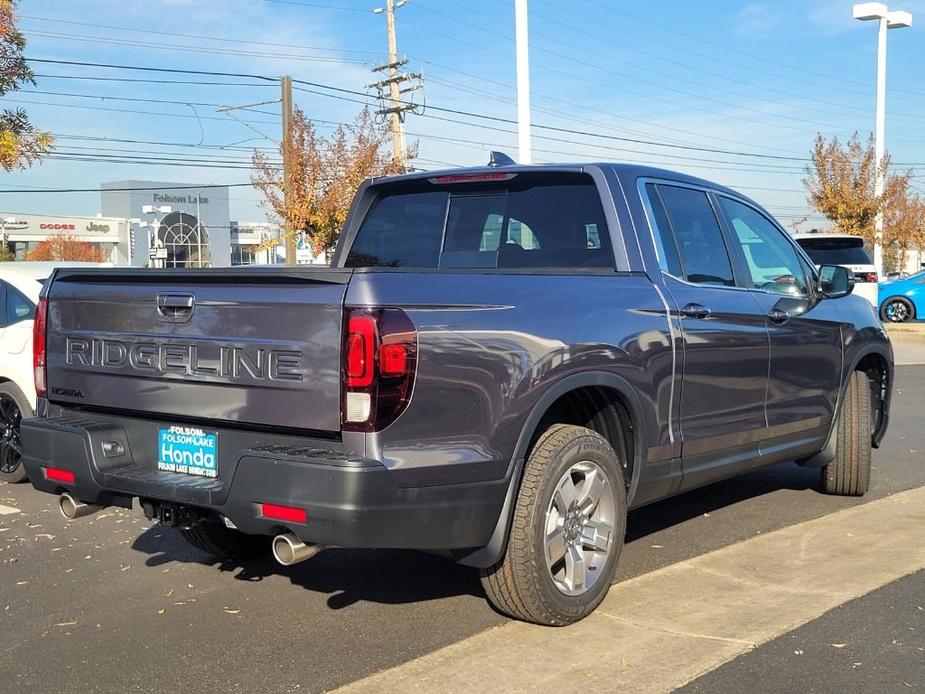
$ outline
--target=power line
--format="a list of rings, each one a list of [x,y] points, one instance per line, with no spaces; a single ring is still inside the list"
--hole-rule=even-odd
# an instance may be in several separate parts
[[[872,89],[872,86],[860,81],[847,79],[843,76],[832,75],[808,69],[805,65],[797,66],[738,49],[694,35],[676,29],[607,5],[599,0],[588,0],[592,3],[609,11],[615,11],[637,21],[653,26],[661,32],[667,31],[706,45],[753,59],[786,68],[801,74],[809,74],[842,84],[847,83],[854,84]],[[921,97],[921,93],[898,89],[890,88],[893,92]],[[855,92],[866,96],[868,92]],[[791,80],[796,79],[791,77],[784,77]],[[827,86],[829,90],[835,87]]]
[[[234,145],[226,145],[195,143],[190,143],[122,138],[103,136],[77,135],[52,132],[53,137],[57,140],[71,140],[128,144],[140,144],[167,147],[178,147],[198,149],[212,149],[222,151],[234,151],[251,152],[255,150],[265,152],[279,152],[277,147],[245,147]]]
[[[778,94],[802,101],[817,103],[838,109],[837,111],[805,107],[800,108],[826,114],[844,115],[846,109],[869,115],[869,109],[861,106],[838,103],[823,99],[792,93],[761,84],[760,91]],[[636,47],[632,47],[633,53],[677,67],[688,69],[700,74],[710,75],[726,82],[732,82],[754,88],[756,83],[730,76],[697,68],[692,68],[690,64],[668,58],[661,54]],[[557,29],[568,28],[582,35],[596,39],[613,47],[614,39],[571,24],[565,23],[533,11],[532,16],[553,23]],[[778,102],[752,94],[747,94],[717,85],[684,78],[685,83],[699,85],[711,90],[720,91],[737,96],[777,105]],[[612,58],[612,54],[605,54],[598,51],[592,51],[585,46],[579,46],[545,34],[539,34],[547,39],[560,43],[565,46],[608,59]],[[891,111],[891,118],[897,117],[921,120],[923,116]],[[673,79],[678,76],[653,69],[650,65],[646,65],[644,70]]]
[[[104,77],[97,76],[67,75],[40,73],[34,73],[35,78],[50,79],[75,80],[123,83],[162,84],[205,86],[255,87],[270,87],[275,85],[270,84],[246,82],[230,82],[183,80],[154,79],[148,78]]]
[[[31,30],[23,33],[29,36],[33,36],[88,43],[147,48],[156,50],[177,51],[187,53],[192,52],[217,55],[242,56],[266,58],[274,58],[299,61],[303,62],[365,64],[366,61],[355,59],[260,51],[254,51],[250,50],[199,46],[184,44],[157,42],[145,42],[132,39],[124,39],[96,35],[84,36],[75,36],[70,34],[55,32],[47,32]]]
[[[211,184],[203,186],[193,185],[160,186],[148,187],[94,188],[57,188],[28,189],[5,191],[0,191],[0,194],[7,193],[75,193],[128,192],[154,191],[169,190],[198,190],[222,188],[253,187],[253,183],[228,183],[226,184]]]
[[[29,57],[26,61],[43,63],[119,69],[142,71],[216,76],[246,78],[257,79],[277,83],[279,78],[263,75],[257,75],[245,73],[212,71],[145,66],[132,66],[116,64],[69,60],[35,58]]]
[[[640,138],[627,138],[614,135],[593,133],[551,126],[534,124],[534,128],[554,130],[587,136],[624,141],[661,147],[668,147],[741,156],[800,161],[805,161],[807,158],[757,153],[750,153],[691,145],[686,145],[653,141]],[[95,63],[80,61],[70,61],[30,58],[30,62],[45,62],[117,69],[233,77],[248,78],[275,81],[271,76],[236,73],[143,66],[130,66],[118,64]],[[344,99],[371,106],[368,94],[359,91],[303,80],[293,79],[294,83],[362,97],[363,101]],[[427,109],[511,124],[517,124],[514,120],[498,117],[435,106],[431,104]],[[300,91],[331,97],[331,94],[304,89]]]
[[[65,92],[47,91],[30,89],[28,90],[21,90],[17,93],[30,94],[35,94],[81,98],[97,99],[102,100],[136,102],[164,104],[187,106],[198,106],[218,108],[224,105],[219,103],[214,103],[135,97],[126,97],[102,95],[94,95]],[[248,112],[274,116],[280,115],[274,112],[253,108],[248,108]]]
[[[181,33],[170,31],[157,31],[146,28],[142,29],[130,27],[110,25],[29,15],[19,15],[22,19],[96,28],[152,35],[161,35],[176,38],[187,38],[237,44],[243,44],[265,46],[276,48],[293,48],[303,50],[311,50],[370,55],[378,55],[373,51],[312,46],[301,44],[292,44],[225,37],[210,35]]]
[[[227,122],[226,119],[214,116],[198,116],[193,114],[177,113],[170,113],[158,111],[137,110],[131,109],[124,109],[109,107],[39,101],[22,99],[14,99],[4,98],[6,102],[59,107],[62,108],[75,108],[96,111],[100,111],[130,113],[140,116],[150,116],[209,120]],[[251,122],[259,124],[276,124],[274,121],[256,120]]]
[[[726,107],[755,113],[761,115],[810,125],[816,128],[820,123],[796,117],[780,115],[738,104],[729,103],[705,96],[699,93],[654,83],[649,80],[646,84],[663,90]],[[575,72],[538,64],[533,68],[557,74],[573,80],[577,80],[624,95],[631,94],[638,98],[647,99],[677,107],[677,103],[668,98],[645,94],[615,87]],[[551,49],[538,46],[535,50],[552,55],[559,60],[564,60],[588,68],[636,82],[641,80],[632,74],[622,72]],[[718,112],[687,103],[685,108],[718,117],[729,119],[792,131],[797,129],[796,126],[758,120],[744,116]],[[455,35],[435,30],[431,28],[405,21],[408,26],[508,59],[508,54],[470,42]],[[846,132],[857,130],[851,127],[840,127]],[[587,49],[575,47],[586,53]],[[831,123],[824,126],[831,128]]]
[[[808,157],[777,155],[692,145],[670,143],[640,138],[633,138],[610,134],[534,123],[534,128],[552,132],[590,137],[610,141],[626,142],[664,148],[720,154],[731,156],[782,161],[807,162]],[[274,80],[267,76],[242,73],[224,73],[209,71],[93,63],[78,61],[56,61],[41,59],[29,59],[38,62],[50,62],[118,69],[174,73],[214,75],[266,80]],[[298,90],[333,98],[369,105],[370,96],[363,92],[307,80],[293,79],[293,83],[318,88],[314,90],[298,86]],[[516,121],[507,118],[430,105],[429,110],[510,125],[516,125]],[[452,122],[459,122],[426,113],[425,117]],[[921,163],[902,163],[897,162],[895,166],[921,166]],[[486,128],[487,126],[477,123],[461,123],[474,127]],[[193,117],[187,114],[160,114],[171,116]],[[340,96],[344,94],[359,97],[359,99]]]
[[[369,13],[370,10],[361,8],[338,5],[332,5],[314,2],[308,2],[293,0],[264,0],[267,2],[279,4],[326,9],[341,11]]]

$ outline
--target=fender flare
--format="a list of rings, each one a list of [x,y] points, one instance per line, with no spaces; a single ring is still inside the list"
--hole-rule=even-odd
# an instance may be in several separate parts
[[[505,550],[516,499],[528,450],[537,433],[541,420],[551,405],[563,395],[578,388],[594,386],[608,387],[618,391],[624,398],[629,408],[634,430],[633,471],[627,494],[628,506],[636,492],[644,462],[646,435],[646,424],[641,400],[632,385],[623,377],[611,372],[599,371],[585,371],[562,378],[547,389],[534,406],[527,417],[517,441],[508,474],[508,488],[497,523],[487,544],[463,556],[455,557],[458,563],[479,568],[488,568],[501,560]]]
[[[802,467],[819,468],[824,467],[834,460],[836,453],[836,439],[835,435],[838,421],[847,389],[850,376],[857,368],[858,364],[867,356],[874,355],[881,356],[887,365],[886,380],[886,396],[882,404],[882,410],[880,424],[877,431],[873,432],[872,439],[872,445],[877,449],[887,426],[890,401],[892,390],[893,375],[892,356],[888,347],[883,345],[874,344],[866,347],[853,357],[848,368],[843,373],[837,402],[825,447],[819,452],[800,462]]]

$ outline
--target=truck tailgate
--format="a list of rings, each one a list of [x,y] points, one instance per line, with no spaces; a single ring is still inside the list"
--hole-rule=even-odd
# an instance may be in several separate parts
[[[342,270],[281,268],[272,270],[67,270],[56,273],[48,290],[47,379],[49,400],[57,403],[148,414],[169,420],[220,420],[224,422],[326,431],[340,430],[340,362],[343,301],[350,273]]]

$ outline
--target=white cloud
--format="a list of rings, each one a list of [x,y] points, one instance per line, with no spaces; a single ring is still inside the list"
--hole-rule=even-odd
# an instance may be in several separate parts
[[[750,3],[740,10],[733,19],[733,29],[736,34],[750,36],[763,34],[773,29],[777,22],[775,14],[765,3]]]

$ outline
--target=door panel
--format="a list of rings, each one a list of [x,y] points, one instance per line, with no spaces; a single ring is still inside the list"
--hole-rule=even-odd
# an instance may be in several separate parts
[[[810,436],[826,434],[833,417],[841,376],[843,342],[837,302],[820,300],[816,295],[812,264],[802,258],[794,241],[770,219],[754,207],[725,196],[718,196],[719,204],[735,244],[747,269],[753,295],[766,317],[770,341],[770,358],[766,408],[769,427],[767,447],[791,442],[797,445]]]
[[[711,199],[703,189],[683,185],[645,183],[645,190],[661,269],[667,291],[674,302],[681,329],[683,346],[681,399],[679,416],[682,445],[683,489],[698,486],[734,473],[757,455],[758,443],[766,434],[765,400],[770,343],[764,313],[748,289],[736,286],[741,283]]]
[[[836,301],[823,301],[786,297],[755,291],[754,296],[769,316],[774,311],[780,311],[789,317],[778,322],[767,320],[771,343],[769,375],[766,406],[770,438],[794,436],[821,428],[827,430],[833,418],[842,373],[842,336]]]
[[[667,276],[666,284],[678,307],[683,341],[683,357],[680,422],[684,476],[682,488],[694,487],[729,475],[729,465],[735,465],[756,456],[758,442],[767,435],[765,408],[769,351],[769,340],[764,313],[749,291],[701,286],[693,287]],[[683,308],[693,303],[709,310],[709,316],[697,317],[685,315]]]

